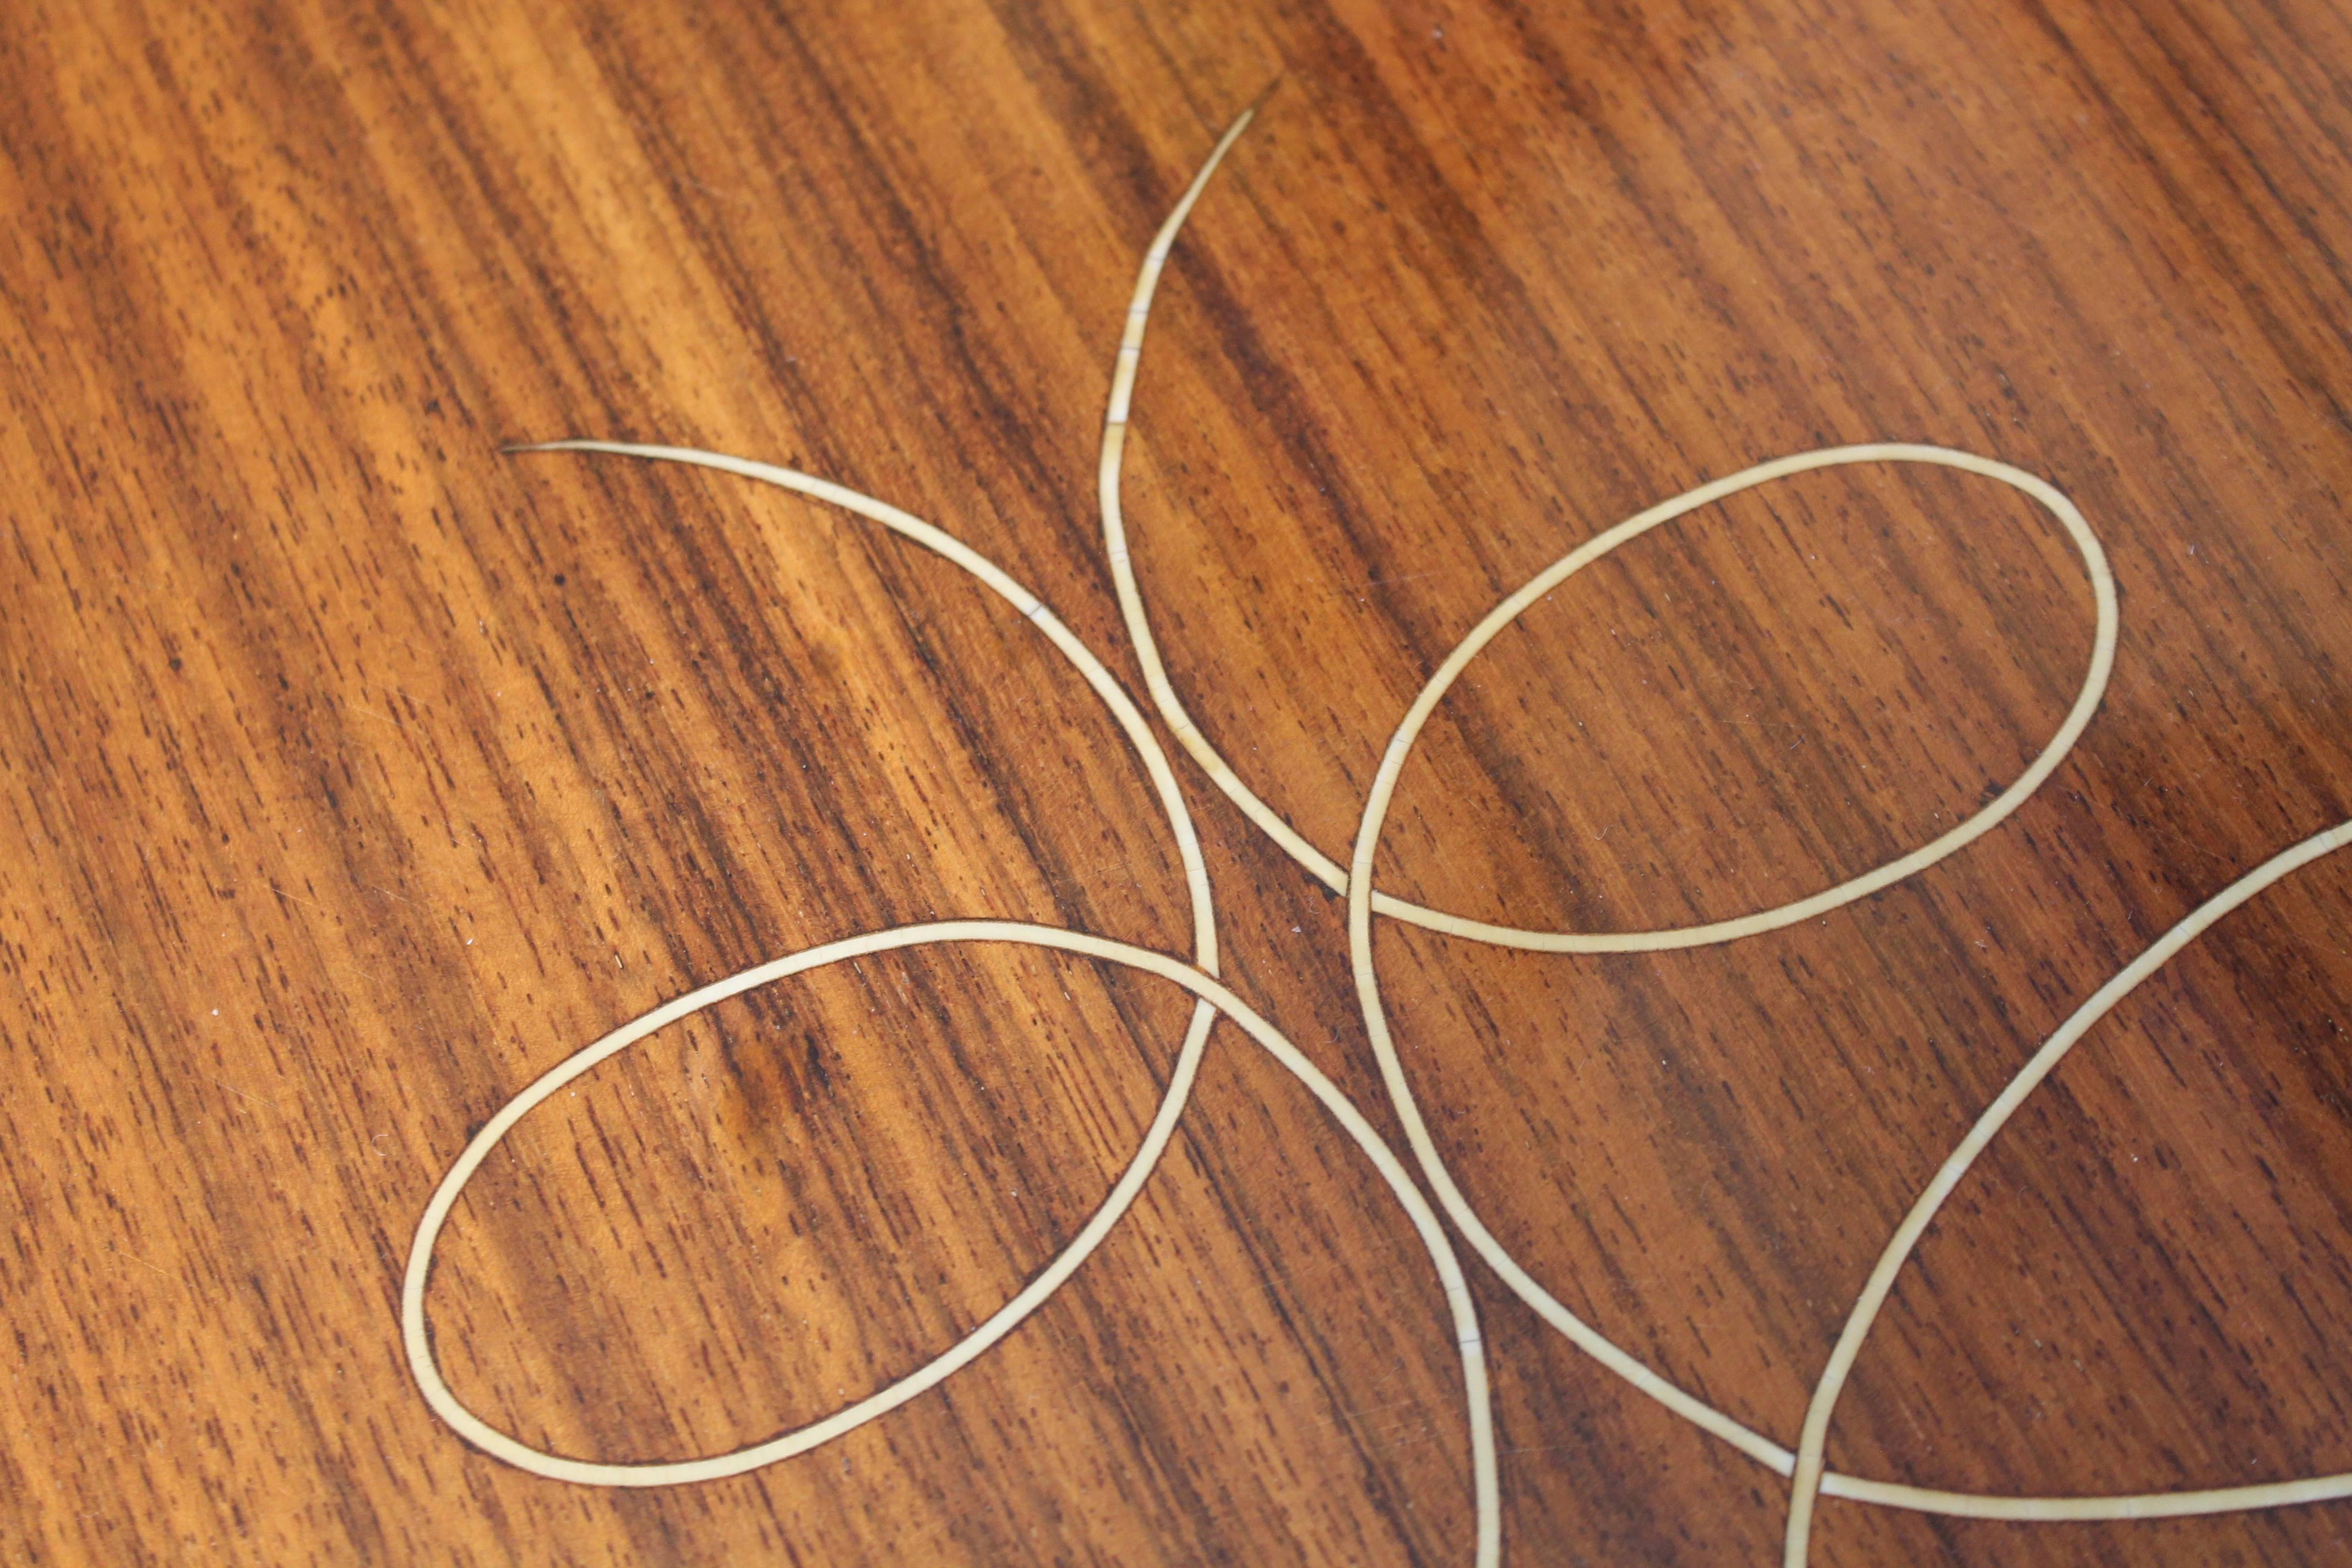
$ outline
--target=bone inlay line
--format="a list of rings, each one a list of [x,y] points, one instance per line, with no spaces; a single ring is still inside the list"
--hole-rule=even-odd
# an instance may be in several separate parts
[[[1141,594],[1118,491],[1152,299],[1182,226],[1256,110],[1228,127],[1161,226],[1140,266],[1114,358],[1097,473],[1107,561],[1152,709],[1215,788],[1307,873],[1347,900],[1349,958],[1365,1030],[1428,1196],[1363,1114],[1273,1025],[1221,981],[1213,894],[1194,822],[1156,731],[1108,668],[1040,598],[951,534],[887,502],[794,469],[694,448],[581,439],[510,448],[612,454],[700,466],[784,489],[864,517],[948,560],[993,591],[1052,643],[1113,715],[1179,847],[1193,928],[1190,960],[1060,927],[987,919],[947,921],[874,931],[778,958],[690,992],[577,1050],[513,1097],[460,1152],[425,1207],[401,1289],[402,1332],[410,1367],[429,1405],[461,1436],[500,1459],[547,1478],[601,1487],[656,1487],[733,1476],[809,1451],[936,1387],[1002,1339],[1069,1279],[1129,1211],[1181,1123],[1214,1023],[1222,1016],[1297,1078],[1371,1163],[1412,1224],[1437,1274],[1463,1371],[1478,1568],[1501,1561],[1500,1481],[1483,1340],[1472,1293],[1444,1221],[1449,1220],[1513,1296],[1590,1356],[1664,1406],[1790,1480],[1785,1568],[1805,1563],[1818,1495],[1947,1515],[2024,1521],[2125,1520],[2259,1509],[2352,1497],[2352,1473],[2200,1490],[2089,1497],[2014,1497],[1949,1492],[1837,1473],[1822,1463],[1829,1426],[1848,1376],[1903,1267],[1968,1169],[2035,1089],[2108,1010],[2214,922],[2292,871],[2352,843],[2350,822],[2283,851],[2213,896],[2094,994],[2017,1073],[1938,1169],[1884,1248],[1828,1352],[1793,1450],[1698,1399],[1581,1321],[1503,1247],[1462,1192],[1423,1120],[1382,1001],[1373,947],[1374,917],[1394,918],[1452,937],[1556,955],[1663,952],[1738,941],[1820,917],[1925,872],[1997,827],[2054,774],[2094,719],[2115,662],[2120,624],[2116,584],[2098,538],[2074,502],[2045,479],[1995,459],[1937,446],[1893,442],[1833,447],[1766,461],[1658,503],[1575,547],[1495,605],[1438,664],[1386,742],[1344,867],[1312,846],[1244,784],[1189,714],[1167,676]],[[1057,952],[1155,975],[1192,994],[1196,1005],[1153,1118],[1108,1196],[1042,1272],[960,1341],[904,1376],[810,1425],[727,1454],[670,1462],[619,1464],[547,1454],[490,1426],[459,1403],[441,1377],[426,1327],[425,1295],[436,1240],[480,1163],[529,1112],[585,1073],[665,1027],[732,996],[847,959],[956,943],[1006,943]],[[1394,898],[1374,886],[1379,846],[1399,779],[1428,720],[1480,651],[1547,593],[1615,550],[1702,507],[1786,477],[1848,465],[1888,463],[1942,467],[2017,489],[2051,514],[2068,536],[2093,593],[2094,644],[2076,698],[2042,752],[1990,802],[1937,837],[1832,887],[1747,916],[1657,931],[1604,933],[1541,931],[1479,921]]]

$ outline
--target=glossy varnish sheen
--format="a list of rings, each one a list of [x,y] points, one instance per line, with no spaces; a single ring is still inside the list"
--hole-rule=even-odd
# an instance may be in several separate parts
[[[1045,920],[1178,952],[1190,931],[1173,844],[1112,723],[1032,628],[950,568],[847,517],[711,475],[497,448],[567,434],[677,442],[798,464],[910,508],[1005,563],[1140,691],[1100,553],[1094,444],[1136,259],[1223,123],[1281,78],[1182,238],[1160,298],[1129,440],[1127,526],[1174,684],[1235,771],[1325,852],[1342,859],[1382,744],[1432,666],[1497,597],[1581,538],[1703,479],[1833,441],[1935,440],[2048,476],[2099,530],[2123,599],[2116,679],[2081,747],[2014,818],[1925,876],[1805,927],[1685,954],[1541,958],[1381,928],[1390,1016],[1444,1152],[1489,1226],[1559,1298],[1666,1374],[1784,1443],[1877,1248],[1949,1145],[2047,1033],[2147,942],[2246,868],[2352,811],[2350,25],[2324,5],[1205,5],[75,7],[26,0],[0,31],[0,1558],[38,1563],[1467,1563],[1472,1514],[1458,1359],[1420,1245],[1360,1158],[1292,1081],[1222,1028],[1169,1162],[1076,1282],[949,1386],[813,1455],[726,1483],[619,1494],[539,1481],[467,1450],[409,1384],[396,1335],[400,1264],[425,1196],[471,1131],[545,1066],[663,999],[772,955],[882,925],[967,915]],[[430,1292],[436,1350],[459,1396],[523,1440],[588,1458],[663,1459],[721,1451],[819,1416],[940,1352],[1045,1263],[1106,1193],[1157,1101],[1189,1009],[1171,988],[1040,954],[972,951],[877,958],[735,1001],[656,1037],[523,1124],[458,1205]],[[1480,658],[1409,764],[1383,848],[1383,886],[1477,918],[1624,931],[1726,917],[1809,893],[1934,837],[2021,773],[2065,713],[2091,646],[2091,596],[2057,527],[2012,493],[1959,475],[1853,468],[1778,483],[1670,525],[1575,578]],[[1957,1489],[2099,1491],[2219,1486],[2352,1468],[2352,868],[2325,861],[2229,918],[2094,1030],[1959,1190],[1888,1305],[1830,1436],[1835,1468]],[[1474,1268],[1495,1377],[1512,1562],[1775,1562],[1782,1483],[1605,1376]],[[1342,911],[1184,765],[1235,986],[1391,1128],[1353,1005]],[[2295,1563],[2352,1558],[2352,1506],[2135,1526],[1954,1524],[1824,1502],[1816,1563]]]

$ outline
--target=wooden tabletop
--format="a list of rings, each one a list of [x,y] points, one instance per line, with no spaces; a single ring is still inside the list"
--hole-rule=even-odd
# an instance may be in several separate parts
[[[806,469],[932,520],[1024,584],[1144,702],[1102,535],[1096,458],[1137,265],[1225,124],[1272,85],[1167,263],[1126,437],[1126,526],[1172,689],[1239,781],[1343,867],[1391,733],[1445,653],[1510,589],[1621,518],[1760,460],[1843,442],[1936,442],[2016,466],[2073,499],[2111,563],[2120,612],[2112,674],[2081,740],[2005,821],[1915,877],[1781,930],[1683,952],[1518,952],[1381,920],[1370,939],[1402,1068],[1461,1196],[1533,1280],[1632,1357],[1785,1450],[1887,1237],[1969,1127],[2062,1023],[2177,921],[2352,805],[2352,19],[2323,0],[1725,5],[1321,0],[856,5],[16,2],[0,37],[0,1559],[35,1564],[1464,1563],[1476,1530],[1464,1353],[1415,1224],[1328,1109],[1237,1026],[1216,1026],[1164,1160],[1075,1278],[946,1384],[815,1450],[727,1480],[618,1490],[541,1478],[471,1447],[427,1406],[402,1348],[401,1287],[420,1215],[468,1139],[541,1072],[649,1007],[774,956],[905,923],[985,916],[1193,955],[1179,844],[1114,718],[1020,608],[864,518],[722,474],[502,445],[579,435],[705,447]],[[929,1363],[1049,1267],[1115,1189],[1178,1070],[1191,1000],[1175,984],[1095,961],[999,945],[906,950],[769,984],[658,1032],[527,1117],[457,1201],[424,1306],[453,1395],[520,1443],[583,1461],[718,1456],[818,1420]],[[1683,927],[1783,905],[1936,841],[2028,773],[2095,663],[2093,580],[2053,513],[1982,477],[1875,463],[1780,479],[1657,529],[1562,583],[1472,664],[1405,764],[1377,865],[1381,889],[1475,919],[1592,933]],[[1898,1279],[1826,1437],[1834,1469],[1946,1491],[2086,1495],[2227,1488],[2352,1469],[2352,856],[2299,869],[2200,936],[2096,1023],[1964,1177]],[[1456,1232],[1490,1379],[1507,1563],[1778,1563],[1789,1482],[1640,1393],[1555,1331]],[[1332,1079],[1425,1185],[1373,1055],[1349,963],[1348,906],[1252,825],[1153,717],[1204,847],[1226,984]],[[2017,1524],[1822,1499],[1811,1563],[2042,1564],[2352,1563],[2352,1501],[2151,1522]]]

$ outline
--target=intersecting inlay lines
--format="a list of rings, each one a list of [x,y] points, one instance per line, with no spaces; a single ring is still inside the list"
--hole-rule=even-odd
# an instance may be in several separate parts
[[[1053,954],[969,948],[883,954],[767,986],[673,1025],[587,1075],[521,1125],[484,1166],[454,1216],[427,1300],[454,1391],[495,1423],[555,1451],[633,1462],[740,1447],[827,1415],[853,1393],[900,1377],[970,1331],[1069,1243],[1132,1155],[1157,1108],[1191,1009],[1167,987]],[[650,1371],[665,1364],[728,1367],[688,1400]],[[653,1190],[669,1197],[658,1211],[629,1196]]]
[[[1501,1559],[1499,1473],[1483,1336],[1470,1287],[1438,1208],[1513,1295],[1580,1349],[1654,1400],[1790,1481],[1783,1556],[1789,1568],[1807,1562],[1815,1508],[1822,1495],[1968,1518],[2092,1521],[2264,1508],[2352,1496],[2352,1475],[2314,1475],[2203,1492],[2082,1496],[1953,1494],[1823,1469],[1824,1449],[1840,1394],[1885,1301],[1947,1198],[2017,1110],[2105,1014],[2212,924],[2281,878],[2352,842],[2352,822],[2305,838],[2212,895],[2089,996],[1979,1112],[1888,1238],[1816,1378],[1795,1447],[1716,1406],[1613,1341],[1539,1282],[1465,1194],[1422,1110],[1378,965],[1374,920],[1383,916],[1476,941],[1552,954],[1658,953],[1735,942],[1809,924],[1921,875],[1998,828],[2064,764],[2104,698],[2118,640],[2117,595],[2103,547],[2076,506],[2047,480],[2001,461],[1941,447],[1899,443],[1821,448],[1770,460],[1698,486],[1593,535],[1500,600],[1435,666],[1381,752],[1344,865],[1311,843],[1249,785],[1188,713],[1158,651],[1122,511],[1121,468],[1150,304],[1180,228],[1254,110],[1227,130],[1146,252],[1115,362],[1097,476],[1107,559],[1150,702],[1175,741],[1221,793],[1309,875],[1347,900],[1347,945],[1360,1014],[1386,1089],[1434,1205],[1357,1107],[1265,1017],[1221,982],[1212,891],[1193,821],[1156,732],[1097,656],[1029,590],[954,536],[874,498],[792,468],[695,449],[574,438],[526,449],[607,452],[727,471],[851,510],[949,560],[983,584],[1061,653],[1114,716],[1147,772],[1177,843],[1192,911],[1194,963],[1081,931],[1004,921],[929,922],[874,931],[756,965],[663,1005],[574,1053],[510,1100],[458,1156],[427,1205],[412,1246],[402,1300],[403,1341],[417,1384],[439,1416],[481,1447],[535,1474],[591,1484],[643,1487],[738,1475],[827,1443],[935,1386],[987,1350],[1055,1291],[1119,1222],[1174,1134],[1214,1017],[1230,1021],[1307,1089],[1366,1157],[1412,1222],[1444,1291],[1467,1398],[1477,1564],[1490,1568]],[[808,969],[918,946],[1007,942],[1097,957],[1173,983],[1197,1000],[1166,1094],[1133,1161],[1077,1237],[996,1314],[932,1362],[811,1426],[724,1455],[631,1466],[560,1458],[487,1424],[451,1392],[436,1366],[424,1302],[440,1228],[481,1161],[523,1117],[593,1068],[678,1018]],[[1725,919],[1632,931],[1510,929],[1415,904],[1374,888],[1382,832],[1418,737],[1473,659],[1545,595],[1621,546],[1717,500],[1798,474],[1855,464],[1924,464],[1999,480],[2029,497],[2062,524],[2088,583],[2095,627],[2080,685],[2061,722],[2023,769],[1934,836],[1796,899]]]

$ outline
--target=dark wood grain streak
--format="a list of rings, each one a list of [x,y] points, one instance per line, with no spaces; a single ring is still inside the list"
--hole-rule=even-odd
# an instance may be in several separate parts
[[[563,1053],[688,987],[813,942],[936,915],[1034,918],[1174,949],[1188,932],[1174,849],[1112,724],[1032,630],[952,570],[846,517],[715,477],[497,448],[571,433],[693,443],[805,466],[937,519],[1031,584],[1139,691],[1099,550],[1094,445],[1134,262],[1219,127],[1279,78],[1169,268],[1137,399],[1126,493],[1138,560],[1177,688],[1244,776],[1328,853],[1342,853],[1385,737],[1431,666],[1497,596],[1594,530],[1703,479],[1808,445],[1888,437],[1950,442],[2044,473],[2078,500],[2112,553],[2125,616],[2114,685],[2082,747],[2013,820],[1928,874],[1814,924],[1727,948],[1652,957],[1536,958],[1384,928],[1377,944],[1401,1039],[1444,1149],[1496,1231],[1575,1310],[1738,1417],[1789,1440],[1853,1291],[1919,1183],[2027,1053],[2111,972],[2233,876],[2351,810],[2352,20],[2286,0],[1944,5],[1298,3],[623,6],[18,2],[0,44],[0,1165],[16,1214],[0,1251],[0,1558],[26,1563],[1459,1563],[1472,1525],[1457,1364],[1411,1226],[1296,1083],[1221,1029],[1182,1132],[1132,1215],[1068,1289],[946,1388],[809,1457],[723,1484],[623,1495],[541,1482],[467,1450],[416,1397],[396,1344],[397,1279],[419,1207],[470,1131]],[[750,995],[662,1035],[525,1124],[461,1204],[431,1291],[436,1344],[459,1394],[522,1437],[600,1458],[677,1458],[759,1440],[917,1366],[994,1308],[1079,1228],[1148,1123],[1189,1011],[1170,987],[1043,955],[972,951],[875,959]],[[2022,770],[2070,702],[2090,647],[2089,590],[2047,518],[1973,479],[1857,469],[1783,483],[1691,517],[1583,574],[1481,657],[1409,767],[1382,859],[1391,889],[1484,917],[1618,929],[1720,917],[1799,895],[1928,839]],[[2128,1490],[2352,1468],[2351,869],[2327,862],[2236,913],[2104,1022],[1969,1176],[1897,1291],[1838,1415],[1834,1465],[1952,1488]],[[1781,1485],[1604,1377],[1482,1275],[1513,1563],[1775,1562]],[[1234,981],[1392,1133],[1345,972],[1343,912],[1190,773]],[[2055,1529],[1945,1521],[1825,1504],[1818,1563],[2277,1564],[2352,1561],[2352,1510]]]

